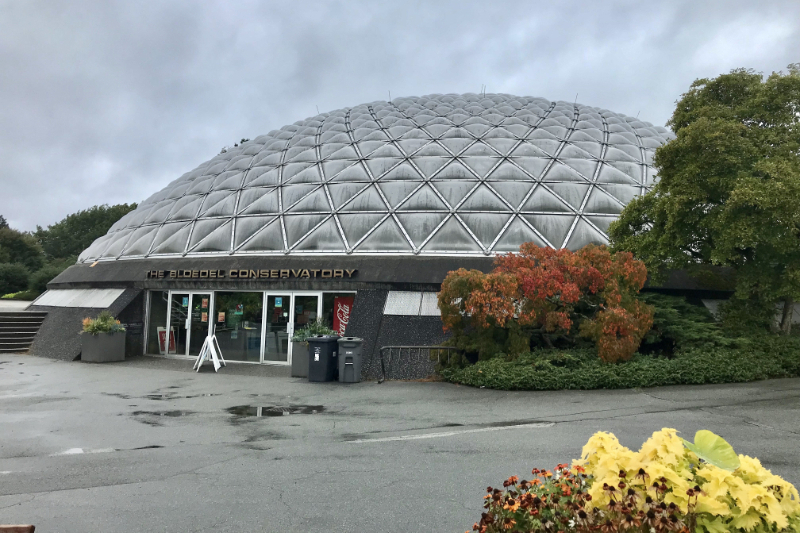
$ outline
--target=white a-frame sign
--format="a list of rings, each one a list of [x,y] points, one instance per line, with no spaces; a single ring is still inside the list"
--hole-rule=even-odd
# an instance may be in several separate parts
[[[204,362],[211,360],[214,366],[215,372],[219,370],[219,368],[226,365],[225,361],[215,335],[214,333],[206,337],[199,354],[193,367],[194,370],[199,371]]]

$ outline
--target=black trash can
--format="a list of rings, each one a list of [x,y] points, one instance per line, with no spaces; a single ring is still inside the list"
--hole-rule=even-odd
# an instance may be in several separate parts
[[[316,336],[307,338],[308,344],[308,380],[311,382],[316,382],[335,381],[338,368],[337,365],[338,336]]]
[[[360,382],[361,374],[362,349],[363,339],[354,337],[343,337],[338,339],[338,358],[339,382],[346,383],[356,383]]]

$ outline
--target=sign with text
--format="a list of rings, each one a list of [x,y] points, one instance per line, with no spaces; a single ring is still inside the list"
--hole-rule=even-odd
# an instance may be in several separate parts
[[[344,336],[346,328],[349,323],[354,301],[354,296],[338,296],[334,298],[334,305],[333,328],[339,336]]]
[[[162,327],[157,327],[157,332],[159,344],[159,350],[161,355],[172,354],[177,353],[176,347],[175,332],[172,327],[169,335],[169,344],[167,348],[167,341],[166,328]]]
[[[222,269],[178,270],[149,270],[146,274],[146,279],[170,280],[187,280],[192,279],[215,280],[230,280],[234,281],[241,280],[267,279],[271,280],[286,279],[294,280],[315,279],[351,279],[358,273],[357,269],[334,269],[232,269],[226,270]]]

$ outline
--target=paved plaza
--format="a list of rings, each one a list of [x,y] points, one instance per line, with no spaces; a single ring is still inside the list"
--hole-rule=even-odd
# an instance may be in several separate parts
[[[654,430],[673,426],[690,439],[698,429],[707,428],[727,438],[738,452],[758,456],[766,466],[796,484],[800,483],[800,378],[746,384],[609,391],[505,392],[436,383],[410,382],[316,384],[289,377],[285,369],[231,364],[216,375],[208,366],[199,374],[190,372],[191,362],[142,358],[106,365],[64,362],[23,355],[0,355],[0,523],[34,523],[38,532],[344,532],[464,532],[479,518],[484,490],[513,474],[523,477],[534,467],[550,467],[578,456],[589,435],[601,429],[615,433],[625,445],[637,448]]]

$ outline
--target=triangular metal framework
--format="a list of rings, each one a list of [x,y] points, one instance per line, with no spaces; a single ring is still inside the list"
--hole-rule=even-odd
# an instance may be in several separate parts
[[[361,254],[486,255],[510,251],[526,240],[557,248],[577,249],[590,243],[607,243],[607,228],[630,200],[648,191],[658,178],[651,164],[655,148],[675,137],[669,130],[606,110],[579,104],[503,94],[450,94],[396,99],[390,102],[376,102],[321,114],[259,137],[219,155],[176,180],[140,204],[87,249],[78,260],[84,262],[130,258],[227,254]]]

